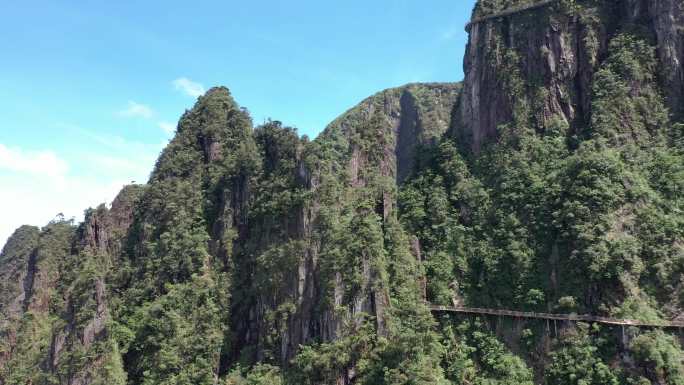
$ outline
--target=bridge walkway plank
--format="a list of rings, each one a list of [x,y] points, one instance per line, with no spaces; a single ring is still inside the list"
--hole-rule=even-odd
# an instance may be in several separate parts
[[[433,305],[429,305],[431,312],[448,312],[478,314],[488,315],[503,316],[515,318],[542,319],[578,322],[591,322],[615,325],[643,327],[666,328],[684,328],[684,321],[673,321],[651,322],[627,319],[620,319],[588,315],[570,314],[556,314],[546,313],[526,312],[502,309],[473,308],[467,307],[460,307]]]

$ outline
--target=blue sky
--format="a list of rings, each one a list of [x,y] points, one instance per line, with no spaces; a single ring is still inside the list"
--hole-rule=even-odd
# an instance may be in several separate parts
[[[393,1],[388,0],[331,2],[254,0],[250,1],[38,1],[5,3],[0,14],[0,119],[0,245],[21,224],[43,225],[58,213],[81,220],[83,209],[112,199],[122,185],[131,181],[145,182],[160,150],[167,143],[182,112],[192,106],[198,94],[214,85],[226,85],[240,104],[249,109],[256,125],[269,117],[299,128],[299,133],[315,137],[327,123],[364,98],[382,89],[413,82],[462,80],[462,59],[467,38],[464,28],[475,0]]]

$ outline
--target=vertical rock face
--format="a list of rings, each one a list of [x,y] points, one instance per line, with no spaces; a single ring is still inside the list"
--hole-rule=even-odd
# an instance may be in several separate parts
[[[459,134],[477,152],[489,141],[498,137],[498,126],[515,121],[514,105],[521,97],[539,103],[537,123],[543,124],[556,115],[568,123],[574,123],[578,117],[583,118],[582,111],[588,107],[589,83],[598,52],[594,49],[587,49],[582,26],[577,19],[548,12],[547,7],[555,6],[551,4],[545,7],[533,9],[505,16],[503,20],[489,19],[470,25],[469,41],[464,60],[465,77],[463,94],[460,104]],[[545,89],[545,94],[535,94],[536,89]],[[530,79],[535,81],[522,83],[519,79]]]
[[[561,0],[536,8],[510,13],[471,24],[469,40],[464,61],[464,87],[459,107],[459,118],[455,123],[455,131],[476,153],[487,143],[499,137],[500,125],[515,122],[528,125],[541,131],[558,122],[568,126],[576,133],[580,133],[591,120],[592,79],[601,62],[607,55],[610,40],[622,31],[643,27],[657,41],[656,50],[660,63],[662,88],[666,90],[668,108],[675,114],[681,114],[682,109],[683,5],[678,0],[652,1],[623,0],[612,2],[571,1]],[[528,109],[527,114],[520,109]]]
[[[369,254],[359,261],[359,290],[351,295],[349,288],[349,266],[333,266],[330,253],[338,240],[328,238],[326,224],[330,210],[344,216],[346,195],[360,193],[378,183],[375,178],[386,178],[393,186],[409,176],[417,165],[418,148],[432,146],[448,128],[451,114],[460,90],[460,84],[418,84],[384,91],[365,100],[330,124],[320,138],[311,143],[301,143],[291,132],[277,133],[283,129],[274,124],[256,130],[257,145],[262,149],[264,175],[252,186],[255,194],[274,181],[275,175],[282,172],[292,194],[309,194],[312,198],[287,208],[287,214],[277,216],[257,214],[263,211],[257,194],[247,198],[252,214],[247,233],[255,253],[272,258],[282,254],[277,272],[260,258],[252,262],[250,284],[239,281],[238,286],[253,284],[251,291],[262,294],[248,301],[239,301],[232,306],[237,339],[234,345],[241,352],[253,346],[257,360],[273,355],[275,350],[280,363],[287,364],[302,345],[315,341],[333,341],[340,337],[345,320],[354,319],[363,313],[376,316],[377,328],[383,330],[385,309],[389,306],[389,298],[374,266],[377,262]],[[395,215],[396,199],[388,190],[382,193],[375,211],[384,221]],[[295,251],[281,248],[284,243],[300,249],[297,258],[288,263],[286,254]],[[331,157],[321,152],[322,145],[335,148],[335,154]],[[288,321],[273,321],[284,316]],[[281,278],[273,283],[273,275]],[[273,335],[277,335],[274,347]]]
[[[387,90],[370,97],[332,122],[322,135],[329,136],[339,132],[350,138],[363,124],[367,124],[375,116],[381,116],[389,137],[385,164],[387,168],[387,175],[395,178],[399,184],[406,179],[416,166],[416,155],[420,147],[434,145],[450,126],[452,111],[457,100],[461,89],[461,83],[429,83],[411,85]],[[362,166],[359,154],[355,153],[352,157],[350,169],[354,183],[358,183],[358,171]]]
[[[112,352],[103,351],[108,337],[105,323],[109,320],[107,286],[104,277],[112,265],[112,260],[119,252],[132,220],[134,205],[140,186],[127,186],[115,199],[110,210],[102,206],[87,213],[85,222],[77,230],[70,222],[57,220],[40,229],[28,226],[20,227],[8,242],[0,258],[0,274],[5,278],[0,288],[0,299],[10,301],[0,307],[0,333],[2,341],[0,359],[0,383],[13,383],[18,380],[27,381],[42,381],[50,378],[63,384],[81,385],[107,379],[102,372]],[[74,355],[81,351],[90,351],[93,360],[74,366]],[[93,349],[94,344],[100,344],[97,349]]]
[[[19,228],[8,241],[0,257],[0,274],[4,280],[0,287],[1,302],[0,311],[0,383],[13,382],[21,379],[26,380],[37,374],[35,368],[44,365],[50,338],[50,323],[52,310],[60,306],[56,296],[62,277],[61,263],[72,247],[74,228],[69,222],[53,221],[42,229],[26,226]]]
[[[119,256],[133,221],[135,206],[144,189],[142,185],[130,185],[124,187],[113,200],[110,209],[102,205],[96,209],[87,211],[84,222],[80,226],[74,237],[75,249],[71,251],[83,260],[75,266],[67,259],[62,264],[64,271],[63,285],[69,284],[68,289],[60,291],[64,308],[61,314],[61,321],[55,323],[45,367],[50,372],[58,376],[61,382],[70,385],[87,385],[96,381],[105,380],[116,383],[115,379],[104,375],[105,368],[112,363],[112,351],[104,351],[103,347],[111,348],[111,330],[107,330],[107,323],[111,321],[110,317],[108,285],[105,278],[119,262]],[[93,358],[85,365],[74,365],[73,358],[68,357],[79,351],[89,352]],[[80,270],[76,275],[69,268]]]
[[[38,228],[30,226],[22,226],[9,238],[0,255],[0,338],[3,342],[0,346],[0,367],[4,364],[10,357],[16,341],[16,333],[17,323],[26,309],[30,300],[35,274],[35,253],[40,232]]]
[[[679,118],[684,111],[684,9],[684,5],[681,1],[675,0],[647,1],[639,0],[624,0],[622,6],[625,21],[644,25],[653,32],[657,45],[657,55],[661,64],[660,73],[662,85],[665,92],[670,110]]]
[[[129,229],[133,222],[135,204],[141,193],[143,188],[141,185],[129,185],[122,189],[112,202],[111,207],[108,209],[102,206],[89,212],[84,222],[80,236],[81,242],[81,247],[91,249],[92,251],[104,253],[114,256],[117,256],[121,250],[121,244]]]
[[[667,93],[668,103],[672,111],[681,119],[684,112],[684,3],[678,0],[664,0],[660,1],[642,1],[641,8],[647,8],[649,17],[656,34],[658,43],[657,53],[663,68],[663,75],[661,80]]]

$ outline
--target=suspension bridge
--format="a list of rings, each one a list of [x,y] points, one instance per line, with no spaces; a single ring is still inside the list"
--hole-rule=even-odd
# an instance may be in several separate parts
[[[660,321],[644,321],[628,319],[621,319],[589,315],[569,314],[558,314],[516,311],[510,310],[447,306],[435,305],[430,304],[429,307],[432,313],[457,313],[483,315],[489,315],[522,319],[536,319],[562,321],[577,322],[584,322],[624,326],[629,326],[651,328],[669,328],[684,329],[684,320]]]
[[[470,30],[471,26],[477,24],[490,20],[498,18],[510,16],[519,13],[531,10],[542,8],[558,2],[561,0],[545,0],[541,1],[516,7],[512,7],[495,13],[479,17],[472,19],[466,26],[466,30]]]

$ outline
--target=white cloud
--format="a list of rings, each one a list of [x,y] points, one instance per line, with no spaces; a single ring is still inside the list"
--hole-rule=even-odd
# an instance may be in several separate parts
[[[129,181],[146,182],[148,177],[154,166],[156,160],[161,152],[168,142],[163,140],[157,143],[145,143],[125,138],[121,136],[103,133],[98,133],[77,127],[77,131],[97,145],[98,152],[87,152],[79,155],[79,159],[83,160],[88,165],[87,170],[80,171],[90,171],[91,175],[103,176],[107,180],[119,179]]]
[[[173,80],[173,84],[176,90],[182,91],[189,96],[194,97],[199,97],[205,93],[205,89],[203,85],[184,77]]]
[[[173,135],[175,133],[176,129],[176,125],[172,123],[166,122],[158,122],[158,127],[162,129],[165,133],[169,135]]]
[[[20,174],[9,174],[0,172],[0,177],[3,187],[0,191],[0,210],[2,214],[0,222],[0,248],[4,245],[7,239],[15,229],[22,225],[27,224],[41,227],[45,225],[59,213],[63,213],[66,218],[74,218],[78,221],[82,221],[84,210],[112,200],[127,181],[122,180],[108,183],[102,183],[96,180],[71,177],[66,178],[63,187],[56,186],[44,177],[30,177]]]
[[[74,125],[64,125],[65,127],[69,127],[101,146],[106,147],[106,151],[121,154],[123,157],[130,158],[130,156],[139,157],[142,155],[150,156],[156,159],[156,157],[161,149],[157,144],[144,143],[127,139],[118,135],[94,132]]]
[[[96,154],[84,154],[82,157],[84,161],[90,162],[90,165],[104,174],[113,179],[122,179],[129,178],[129,181],[134,179],[138,183],[145,182],[147,176],[151,170],[151,167],[154,163],[154,157],[145,155],[138,156],[134,158]]]
[[[68,164],[51,151],[27,151],[20,148],[10,148],[0,143],[0,170],[4,170],[17,173],[23,173],[35,177],[43,177],[48,179],[58,186],[64,186],[66,175],[68,171]]]
[[[152,108],[146,105],[138,103],[134,101],[129,101],[127,108],[123,109],[124,110],[119,111],[119,115],[126,117],[139,117],[147,119],[151,118],[154,114]]]
[[[164,143],[149,144],[131,141],[118,136],[106,135],[102,136],[82,130],[92,142],[103,144],[98,146],[98,152],[77,154],[78,163],[69,164],[59,153],[51,150],[32,151],[17,147],[9,147],[0,143],[0,216],[0,249],[15,229],[24,224],[43,226],[60,212],[68,218],[73,217],[78,221],[83,220],[83,211],[89,207],[111,202],[123,186],[132,182],[144,183],[153,167],[155,159]]]

